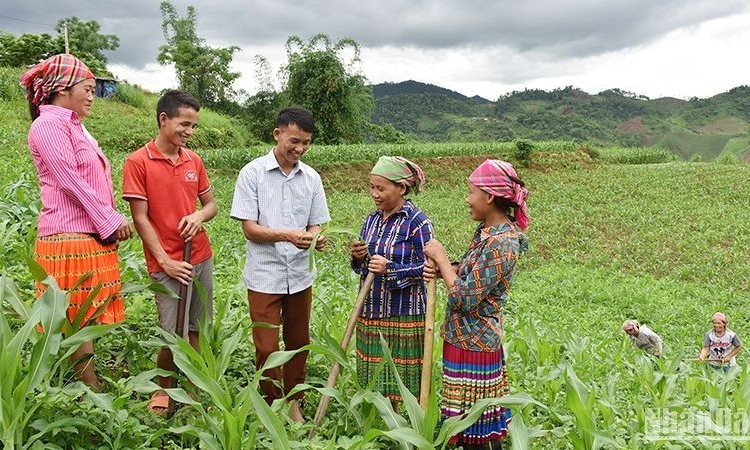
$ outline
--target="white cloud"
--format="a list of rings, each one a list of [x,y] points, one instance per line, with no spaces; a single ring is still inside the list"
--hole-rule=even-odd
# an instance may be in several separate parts
[[[582,0],[525,0],[498,0],[491,2],[475,0],[384,0],[368,3],[328,0],[324,7],[314,8],[294,0],[279,0],[274,3],[241,0],[223,0],[220,8],[211,0],[173,0],[179,14],[184,17],[188,4],[196,7],[198,33],[212,47],[236,45],[244,49],[236,54],[233,67],[244,74],[234,87],[254,93],[257,89],[253,56],[262,53],[276,69],[286,61],[285,42],[291,34],[306,39],[323,32],[335,40],[349,36],[362,46],[362,73],[373,83],[414,80],[442,86],[470,96],[479,95],[492,100],[508,92],[527,88],[552,89],[573,85],[593,94],[613,87],[649,96],[707,97],[747,83],[749,68],[746,56],[750,43],[750,4],[744,0],[624,0],[617,2]],[[119,77],[156,91],[176,85],[173,69],[155,64],[158,47],[164,43],[158,3],[147,0],[58,0],[48,7],[40,7],[41,0],[3,0],[0,28],[15,33],[54,33],[54,24],[62,17],[77,16],[83,20],[97,20],[102,26],[102,33],[119,35],[121,46],[116,52],[108,52],[112,71]]]

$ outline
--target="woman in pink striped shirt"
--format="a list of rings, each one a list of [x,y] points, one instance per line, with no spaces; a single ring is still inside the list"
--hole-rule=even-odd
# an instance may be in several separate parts
[[[100,290],[89,309],[82,312],[84,324],[94,320],[100,323],[115,323],[124,320],[124,309],[121,288],[117,242],[131,238],[132,230],[129,220],[115,209],[115,204],[110,163],[99,147],[97,141],[87,132],[80,119],[89,116],[95,88],[95,76],[82,61],[69,54],[58,54],[34,66],[21,77],[21,83],[26,91],[32,122],[28,137],[28,143],[38,174],[42,204],[35,247],[35,259],[64,291],[72,288],[83,274],[92,274],[85,282],[69,293],[68,317],[72,322],[89,294],[100,285]],[[85,342],[71,357],[78,379],[99,389],[100,384],[93,365],[93,341]],[[36,292],[37,298],[47,288],[38,282]],[[100,314],[94,314],[101,305],[107,305]]]

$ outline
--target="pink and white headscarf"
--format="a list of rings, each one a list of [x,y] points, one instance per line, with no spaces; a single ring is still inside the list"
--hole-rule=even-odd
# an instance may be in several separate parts
[[[715,320],[721,321],[725,324],[727,323],[727,319],[725,315],[721,312],[716,312],[712,317],[712,321],[717,321]]]
[[[517,206],[514,213],[516,221],[522,230],[527,230],[529,222],[528,210],[526,202],[528,194],[528,190],[518,183],[520,180],[512,164],[499,160],[491,160],[489,159],[480,164],[469,177],[469,181],[473,184],[489,194],[509,200]]]
[[[86,79],[95,79],[95,75],[81,60],[70,54],[57,54],[35,65],[20,78],[21,85],[25,90],[28,101],[38,106],[47,101],[51,94],[68,88]]]
[[[626,332],[639,328],[640,326],[639,322],[636,320],[631,319],[631,320],[625,320],[622,326],[622,330]]]

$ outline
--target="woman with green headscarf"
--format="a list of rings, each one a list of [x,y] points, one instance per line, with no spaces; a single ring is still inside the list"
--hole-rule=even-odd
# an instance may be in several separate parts
[[[368,215],[360,233],[361,241],[351,244],[352,266],[363,282],[369,271],[376,274],[372,288],[366,299],[357,324],[357,370],[360,386],[369,386],[389,398],[397,409],[402,398],[393,374],[386,367],[375,380],[374,375],[382,359],[381,333],[387,343],[402,381],[415,396],[419,397],[424,339],[426,299],[426,291],[423,279],[424,258],[423,247],[434,235],[433,226],[427,217],[406,195],[419,192],[425,180],[422,170],[415,164],[403,157],[382,156],[371,171],[369,191],[377,209]]]

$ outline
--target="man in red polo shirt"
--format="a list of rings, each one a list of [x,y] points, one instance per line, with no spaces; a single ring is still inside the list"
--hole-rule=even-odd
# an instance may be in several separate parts
[[[199,156],[184,146],[197,127],[200,103],[188,92],[172,90],[162,96],[157,105],[158,136],[128,157],[123,168],[123,198],[129,202],[133,221],[141,239],[149,273],[152,280],[168,287],[177,293],[181,284],[187,285],[194,277],[206,290],[205,312],[197,290],[193,288],[186,309],[188,340],[197,351],[199,339],[199,320],[204,313],[210,322],[213,315],[213,268],[212,251],[207,234],[201,225],[217,215],[217,208],[203,162]],[[168,331],[174,331],[177,317],[178,299],[162,294],[156,294],[156,301],[161,327]],[[165,391],[159,390],[151,397],[150,408],[155,414],[167,411],[169,398]],[[157,357],[157,367],[168,370],[172,366],[172,353],[167,347],[162,347]],[[189,262],[183,261],[184,244],[192,240],[192,254]],[[169,377],[159,377],[160,386],[169,387]],[[201,204],[201,209],[196,208],[197,199]]]

